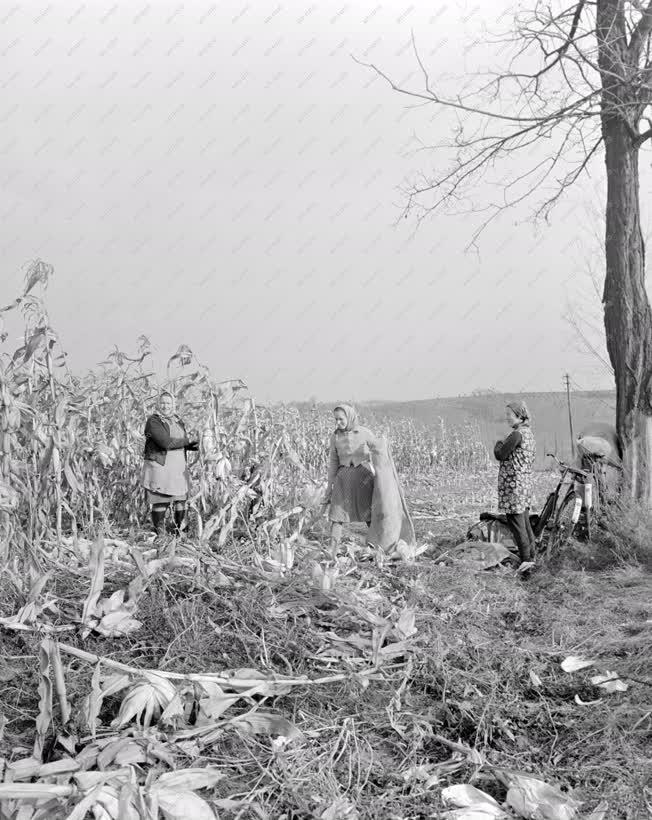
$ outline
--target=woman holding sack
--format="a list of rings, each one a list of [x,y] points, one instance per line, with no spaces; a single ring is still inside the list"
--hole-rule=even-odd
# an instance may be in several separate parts
[[[157,411],[148,417],[145,428],[145,441],[142,485],[147,492],[148,501],[151,507],[151,519],[157,536],[163,535],[165,531],[165,518],[167,510],[172,506],[175,530],[179,535],[185,518],[189,483],[187,464],[187,452],[198,450],[198,442],[189,439],[183,422],[175,412],[175,401],[172,394],[166,391],[160,394]]]
[[[335,432],[331,435],[327,491],[324,506],[330,505],[331,539],[331,553],[334,558],[341,540],[344,524],[358,522],[367,524],[369,531],[367,543],[385,550],[395,547],[400,539],[410,542],[414,542],[414,532],[398,481],[395,469],[384,440],[378,438],[368,429],[359,424],[355,407],[344,404],[334,407]]]
[[[513,401],[506,406],[506,420],[512,431],[504,440],[499,440],[494,447],[494,456],[500,463],[498,481],[498,492],[499,512],[505,515],[513,532],[522,565],[531,561],[535,544],[535,538],[531,525],[529,514],[532,501],[533,477],[532,470],[536,454],[536,447],[533,433],[530,426],[530,414],[524,401]]]

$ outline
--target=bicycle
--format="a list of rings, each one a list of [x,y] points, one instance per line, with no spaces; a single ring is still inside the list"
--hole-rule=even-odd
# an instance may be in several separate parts
[[[556,462],[560,471],[560,477],[556,487],[548,496],[540,514],[530,514],[530,521],[535,539],[535,555],[549,558],[566,544],[574,532],[580,533],[579,525],[585,538],[589,541],[596,519],[593,489],[600,487],[594,478],[594,471],[581,470],[559,460],[555,454],[547,453],[547,457],[552,457]],[[466,539],[492,542],[503,541],[506,530],[510,538],[514,539],[514,533],[506,516],[496,513],[484,512],[479,515],[479,522],[469,529]],[[572,483],[566,482],[569,476]]]

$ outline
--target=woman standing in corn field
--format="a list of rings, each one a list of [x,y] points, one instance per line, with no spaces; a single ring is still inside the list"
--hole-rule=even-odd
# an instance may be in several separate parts
[[[171,393],[166,391],[160,394],[157,412],[148,417],[145,428],[145,441],[142,485],[147,492],[148,501],[151,507],[151,520],[157,535],[163,535],[165,530],[164,523],[167,510],[172,506],[176,533],[180,533],[185,518],[188,490],[187,451],[198,450],[198,442],[189,440],[184,424],[175,411],[175,400]]]
[[[329,469],[327,491],[325,504],[330,504],[331,540],[331,551],[335,556],[342,536],[344,523],[363,522],[371,526],[374,479],[370,447],[376,440],[372,432],[359,424],[355,408],[349,405],[338,405],[334,409],[335,429],[330,440]]]
[[[414,530],[399,483],[395,467],[385,442],[377,437],[368,429],[359,425],[355,408],[349,405],[339,405],[334,409],[335,429],[331,437],[328,481],[325,505],[330,504],[331,540],[331,555],[336,556],[345,523],[364,522],[370,528],[368,543],[384,549],[395,546],[399,538],[408,543],[414,542]],[[381,482],[376,481],[374,461],[379,465]]]
[[[504,440],[499,440],[494,447],[494,456],[500,463],[498,481],[498,490],[499,512],[505,515],[514,534],[519,553],[521,564],[531,561],[535,540],[529,516],[532,499],[533,477],[532,470],[536,453],[536,447],[533,433],[530,426],[530,414],[524,401],[514,401],[506,406],[506,419],[512,431]]]

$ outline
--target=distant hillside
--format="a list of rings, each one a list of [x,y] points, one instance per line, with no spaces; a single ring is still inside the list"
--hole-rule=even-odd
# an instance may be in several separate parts
[[[470,396],[406,402],[373,402],[359,408],[361,413],[370,412],[375,415],[391,417],[411,417],[417,424],[431,427],[438,424],[441,417],[447,427],[471,422],[477,425],[484,444],[491,450],[496,439],[504,436],[505,428],[504,415],[506,403],[515,398],[515,394],[491,394],[480,396]],[[546,393],[518,394],[527,403],[532,415],[532,422],[537,441],[538,465],[543,467],[546,452],[556,452],[560,458],[570,458],[570,436],[566,393]],[[615,392],[602,391],[598,392],[576,392],[571,395],[573,427],[576,436],[587,421],[615,422]]]
[[[403,402],[370,402],[357,406],[362,417],[370,414],[392,418],[412,418],[416,424],[431,428],[439,424],[440,417],[446,426],[459,426],[471,421],[478,427],[483,443],[491,450],[497,438],[503,437],[505,432],[504,412],[506,403],[515,398],[515,394],[491,394],[479,396],[467,396]],[[538,452],[537,467],[545,466],[545,452],[556,452],[560,458],[570,458],[570,437],[566,393],[545,393],[518,394],[528,404],[532,417]],[[576,436],[586,422],[599,420],[611,423],[615,422],[615,391],[575,392],[571,395],[574,431]]]

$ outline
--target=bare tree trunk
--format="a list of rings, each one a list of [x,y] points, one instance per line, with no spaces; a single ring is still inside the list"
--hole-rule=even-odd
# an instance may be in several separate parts
[[[617,428],[623,444],[627,483],[632,496],[652,507],[652,410],[650,388],[652,372],[652,313],[645,287],[645,248],[640,222],[639,152],[638,128],[644,107],[631,78],[637,75],[638,57],[628,37],[623,0],[597,0],[596,11],[599,68],[602,82],[601,105],[601,121],[607,176],[606,233],[605,237],[606,269],[604,293],[604,316],[608,352],[615,374],[617,394]]]
[[[650,391],[650,381],[652,374],[652,313],[645,287],[645,249],[640,223],[638,149],[625,122],[617,117],[604,117],[603,122],[607,171],[606,235],[605,239],[606,271],[604,294],[605,325],[608,352],[615,372],[617,395],[617,428],[624,446],[625,466],[632,495],[652,506],[652,409]]]

